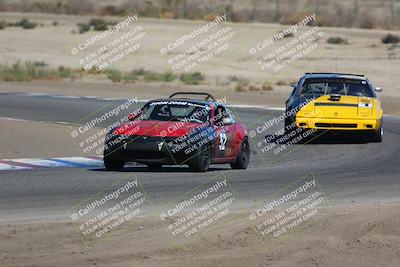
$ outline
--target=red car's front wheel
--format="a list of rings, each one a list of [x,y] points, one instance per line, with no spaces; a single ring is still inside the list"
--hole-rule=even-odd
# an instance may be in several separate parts
[[[206,146],[201,146],[197,149],[196,153],[190,161],[189,166],[191,170],[198,172],[206,172],[209,168],[211,160],[210,153],[210,149],[209,145],[204,145]]]
[[[122,170],[125,164],[125,162],[118,159],[117,159],[111,155],[106,155],[106,153],[104,153],[104,164],[106,169],[109,170],[114,171],[118,171]]]
[[[246,169],[248,166],[250,159],[250,147],[248,139],[246,139],[248,138],[244,139],[241,145],[241,148],[239,152],[235,161],[230,164],[232,169]]]

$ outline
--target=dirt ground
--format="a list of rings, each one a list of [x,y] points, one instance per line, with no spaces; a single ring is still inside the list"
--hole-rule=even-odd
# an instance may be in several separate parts
[[[206,81],[196,86],[187,86],[178,81],[170,82],[137,82],[132,84],[112,83],[107,78],[98,76],[80,78],[74,82],[64,81],[0,82],[0,92],[42,92],[65,95],[86,95],[104,97],[122,97],[135,95],[145,98],[165,96],[172,92],[185,90],[210,92],[220,97],[226,97],[228,102],[234,104],[247,104],[282,107],[291,90],[290,85],[276,85],[278,81],[290,82],[296,81],[306,72],[345,72],[366,74],[375,86],[382,86],[385,90],[380,95],[386,114],[400,114],[398,103],[400,96],[400,78],[398,74],[400,67],[400,46],[382,44],[380,40],[389,31],[335,28],[322,28],[323,36],[318,42],[318,48],[277,72],[262,70],[257,63],[256,58],[249,55],[249,49],[274,34],[288,27],[283,25],[253,23],[249,24],[239,23],[228,23],[235,35],[234,39],[230,40],[230,48],[195,69],[206,75]],[[80,68],[78,58],[71,54],[70,49],[95,34],[93,31],[84,34],[72,33],[77,30],[76,23],[89,21],[90,17],[45,14],[17,13],[1,13],[2,19],[8,22],[13,22],[25,17],[42,25],[32,30],[26,30],[16,27],[7,27],[0,31],[0,64],[10,64],[20,61],[44,62],[54,69],[60,66]],[[125,71],[141,68],[160,72],[171,70],[167,57],[161,55],[159,49],[180,36],[186,34],[203,25],[203,21],[193,21],[140,18],[138,24],[142,26],[147,34],[143,40],[140,49],[136,54],[128,55],[116,64],[117,69]],[[261,84],[267,82],[273,85],[273,91],[253,91],[239,92],[235,90],[236,79],[245,79],[254,84]],[[348,44],[336,45],[327,43],[327,38],[339,35],[347,40]],[[289,40],[279,41],[283,44],[294,38],[283,38]],[[58,22],[58,26],[52,26],[54,21]],[[29,45],[25,42],[29,36]],[[396,34],[400,32],[391,31]]]
[[[333,28],[320,28],[324,35],[318,42],[318,48],[310,53],[278,71],[265,71],[260,68],[255,57],[250,56],[249,49],[278,32],[289,27],[284,25],[253,23],[226,23],[235,34],[228,49],[195,68],[207,77],[207,85],[214,90],[220,88],[232,90],[231,82],[234,77],[246,79],[255,83],[269,82],[274,85],[278,80],[289,81],[296,81],[305,72],[338,72],[359,73],[367,75],[375,85],[384,87],[384,96],[400,96],[400,79],[398,72],[400,65],[400,46],[381,44],[381,38],[389,32],[385,30],[372,30]],[[74,68],[80,68],[79,59],[71,54],[70,50],[96,33],[92,31],[83,34],[71,33],[78,30],[76,24],[80,22],[88,22],[91,17],[43,14],[17,13],[1,13],[2,19],[8,22],[13,22],[25,17],[42,25],[32,30],[24,30],[18,27],[7,27],[0,31],[0,63],[13,63],[17,61],[43,61],[53,67],[64,66]],[[142,68],[161,72],[172,69],[167,60],[172,56],[161,56],[160,48],[175,40],[181,36],[189,33],[205,24],[205,21],[193,21],[139,18],[138,25],[142,26],[147,35],[142,41],[140,49],[137,53],[126,56],[115,65],[119,69],[125,71]],[[327,43],[327,39],[333,36],[339,36],[347,39],[348,43],[340,45]],[[291,87],[282,88],[274,86],[277,92],[287,94]],[[281,46],[293,38],[285,38],[278,42]],[[52,26],[54,21],[58,22],[58,26]],[[400,32],[392,31],[395,35]],[[295,37],[300,35],[296,32]]]
[[[92,244],[83,242],[80,234],[72,223],[4,224],[0,226],[0,256],[2,265],[9,266],[166,266],[312,266],[397,266],[400,259],[400,206],[396,204],[357,204],[345,206],[334,206],[321,208],[318,219],[315,223],[308,225],[288,236],[279,237],[265,245],[246,219],[248,215],[246,212],[235,213],[230,221],[193,239],[177,243],[172,240],[158,219],[152,216],[136,218],[127,228],[128,233],[121,232],[112,237]]]

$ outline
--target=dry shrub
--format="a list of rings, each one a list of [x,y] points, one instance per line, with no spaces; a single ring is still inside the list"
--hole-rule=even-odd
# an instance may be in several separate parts
[[[205,76],[203,75],[199,72],[196,72],[192,73],[183,73],[180,75],[180,79],[183,83],[192,85],[196,85],[200,83],[205,80]]]
[[[279,79],[276,83],[276,85],[281,86],[286,86],[290,84],[288,81],[280,80]]]
[[[257,91],[255,92],[260,91],[261,91],[261,87],[257,85],[251,84],[249,87],[249,91]]]
[[[246,87],[239,83],[235,85],[235,91],[238,92],[244,92],[246,91]]]
[[[24,29],[32,29],[36,28],[37,24],[38,23],[31,22],[26,18],[21,19],[21,20],[14,23],[8,23],[4,26],[21,27]]]
[[[332,44],[347,44],[349,43],[347,39],[339,36],[332,36],[327,39],[327,43]]]
[[[248,84],[248,80],[244,79],[239,79],[241,80],[238,80],[235,86],[235,91],[240,92],[245,92],[247,89]]]
[[[291,32],[287,33],[284,33],[284,38],[289,38],[294,37],[294,34]]]
[[[399,36],[394,35],[390,33],[381,38],[382,43],[387,44],[395,44],[400,42],[400,40]]]
[[[216,19],[217,19],[218,16],[214,14],[206,14],[208,15],[204,16],[204,20],[208,21],[212,21]]]
[[[175,13],[171,10],[167,8],[162,8],[160,13],[160,17],[162,18],[169,19],[174,19],[175,17]]]
[[[86,32],[90,31],[91,27],[91,25],[87,23],[79,23],[77,24],[79,33],[82,34]]]
[[[266,84],[265,82],[262,86],[262,90],[265,91],[272,91],[273,90],[273,86],[270,84],[266,82]]]

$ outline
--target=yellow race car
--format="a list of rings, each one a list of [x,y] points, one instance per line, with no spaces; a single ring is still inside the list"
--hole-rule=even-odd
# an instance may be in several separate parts
[[[348,131],[367,133],[373,142],[382,142],[383,136],[383,110],[376,93],[382,91],[381,87],[374,88],[368,79],[363,75],[336,73],[306,73],[295,86],[289,98],[286,102],[285,125],[285,132],[297,128],[321,130]]]

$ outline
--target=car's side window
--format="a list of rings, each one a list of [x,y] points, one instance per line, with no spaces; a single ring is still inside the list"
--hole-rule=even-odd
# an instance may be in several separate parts
[[[320,95],[324,94],[326,85],[326,83],[322,83],[324,82],[320,83],[306,83],[303,87],[302,94],[307,95]]]
[[[362,96],[373,97],[373,95],[369,86],[370,85],[364,84],[349,83],[348,85],[347,83],[347,94],[351,96]]]
[[[298,98],[302,93],[303,88],[304,84],[305,83],[303,79],[301,79],[295,87],[294,87],[292,95],[295,97],[293,98]]]
[[[232,111],[228,109],[226,109],[227,115],[227,116],[231,121],[232,124],[236,123],[234,115]]]
[[[296,88],[297,87],[293,87],[293,89],[290,95],[291,96],[293,96],[295,94]]]
[[[224,126],[224,121],[222,121],[226,118],[230,119],[231,122],[234,123],[234,118],[233,120],[232,112],[228,110],[223,106],[220,105],[219,107],[218,105],[215,111],[215,116],[214,121],[215,119],[215,125],[218,126]]]
[[[225,110],[226,109],[222,106],[217,106],[215,114],[215,124],[218,126],[223,126],[223,121]]]

